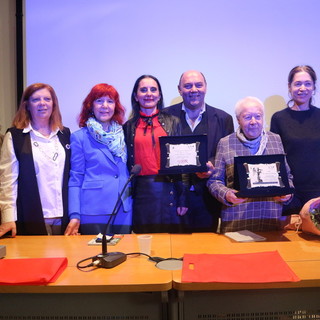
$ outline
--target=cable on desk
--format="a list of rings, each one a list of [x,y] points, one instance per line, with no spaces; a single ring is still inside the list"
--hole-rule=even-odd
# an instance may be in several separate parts
[[[143,255],[148,257],[150,261],[156,262],[156,266],[159,262],[165,261],[172,260],[177,260],[182,261],[183,259],[183,257],[179,258],[171,258],[173,257],[167,258],[157,257],[153,257],[147,254],[138,252],[133,252],[135,253],[130,253],[126,254],[127,256],[132,255]]]
[[[86,258],[78,262],[77,265],[78,270],[85,272],[89,272],[98,269],[97,265],[99,264],[99,261],[97,260],[85,265],[80,265],[83,263],[89,260],[92,260],[95,256],[87,258]],[[160,262],[168,260],[183,260],[183,258],[172,258],[153,257],[147,254],[139,252],[134,252],[132,253],[127,253],[126,256],[133,255],[143,255],[148,257],[150,261],[152,261],[156,263],[155,265],[156,265]],[[89,270],[84,270],[82,269],[92,268]]]
[[[76,266],[77,266],[77,269],[84,272],[87,272],[92,271],[97,269],[95,268],[93,268],[89,270],[82,270],[84,269],[92,267],[95,267],[99,262],[100,261],[95,261],[83,266],[80,264],[82,263],[89,260],[91,260],[95,257],[90,257],[79,261]]]

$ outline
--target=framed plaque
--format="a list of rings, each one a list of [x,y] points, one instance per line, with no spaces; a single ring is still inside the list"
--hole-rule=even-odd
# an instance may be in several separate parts
[[[164,136],[159,138],[160,144],[160,167],[159,174],[177,174],[197,172],[206,172],[207,168],[206,164],[207,160],[207,135],[186,135],[184,136]]]
[[[234,189],[239,190],[236,194],[239,197],[249,198],[256,197],[269,197],[285,195],[293,193],[294,188],[290,188],[285,163],[285,156],[282,154],[276,154],[272,155],[250,156],[240,156],[234,158]]]

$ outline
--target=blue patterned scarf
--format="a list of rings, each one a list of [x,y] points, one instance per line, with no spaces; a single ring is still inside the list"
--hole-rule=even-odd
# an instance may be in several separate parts
[[[108,131],[104,131],[102,125],[94,118],[90,116],[86,123],[88,130],[92,137],[98,142],[103,144],[107,146],[112,154],[113,155],[121,158],[125,164],[127,160],[127,151],[124,139],[123,127],[116,122],[112,121],[109,126]]]

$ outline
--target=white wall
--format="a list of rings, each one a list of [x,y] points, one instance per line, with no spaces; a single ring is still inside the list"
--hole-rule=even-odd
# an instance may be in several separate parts
[[[104,82],[114,85],[119,91],[122,102],[130,112],[130,95],[135,79],[146,72],[159,78],[164,92],[165,105],[169,105],[178,97],[177,82],[182,72],[191,69],[198,69],[205,74],[208,84],[207,103],[221,108],[233,115],[233,109],[237,100],[248,95],[256,96],[267,103],[267,122],[274,110],[283,108],[287,99],[287,75],[291,68],[300,64],[311,64],[320,75],[319,41],[320,23],[320,1],[316,0],[180,0],[26,0],[27,85],[36,82],[46,82],[54,87],[58,95],[65,125],[73,130],[77,128],[76,119],[83,100],[93,85]]]

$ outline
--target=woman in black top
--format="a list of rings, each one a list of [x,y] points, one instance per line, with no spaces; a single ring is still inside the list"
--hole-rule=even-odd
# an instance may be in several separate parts
[[[275,113],[271,120],[271,131],[280,135],[287,156],[287,160],[293,175],[293,181],[295,188],[295,192],[293,200],[289,205],[284,207],[283,215],[286,215],[299,213],[303,205],[310,199],[320,196],[320,172],[319,168],[320,150],[320,109],[316,108],[312,103],[312,98],[315,93],[317,76],[312,67],[306,65],[304,66],[296,66],[290,72],[288,78],[288,87],[291,100],[287,103],[288,107],[281,111]]]

